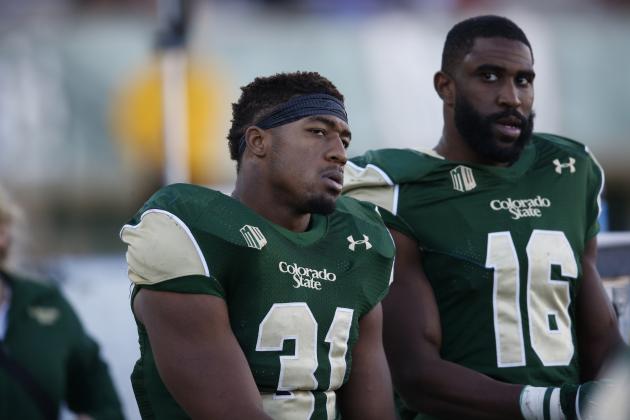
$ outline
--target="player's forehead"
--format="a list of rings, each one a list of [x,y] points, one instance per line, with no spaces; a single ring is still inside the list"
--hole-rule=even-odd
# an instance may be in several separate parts
[[[463,57],[462,64],[464,67],[469,69],[481,66],[493,66],[508,69],[514,69],[518,71],[529,71],[533,69],[533,59],[531,51],[529,47],[521,41],[499,37],[479,37],[474,40],[471,50]]]

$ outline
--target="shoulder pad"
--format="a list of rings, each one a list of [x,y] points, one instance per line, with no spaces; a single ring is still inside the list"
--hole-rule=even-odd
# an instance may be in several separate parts
[[[359,239],[362,235],[366,235],[370,239],[370,243],[382,256],[389,258],[393,258],[395,251],[393,241],[388,229],[385,227],[377,206],[371,203],[357,200],[351,197],[343,196],[337,200],[337,212],[343,217],[348,218],[349,223],[353,225],[358,234],[354,239]],[[347,239],[351,242],[351,236]]]
[[[236,200],[220,192],[200,186],[185,184],[173,184],[158,191],[148,200],[128,225],[135,226],[139,224],[142,217],[146,212],[159,210],[169,214],[180,222],[187,229],[191,239],[201,241],[201,234],[205,245],[208,240],[223,242],[242,247],[248,247],[248,241],[252,231],[256,233],[264,222],[264,219]]]
[[[409,149],[381,149],[369,151],[363,155],[349,160],[344,171],[344,180],[343,193],[356,199],[373,203],[393,214],[396,214],[398,195],[398,184],[417,182],[434,168],[446,162],[443,158],[432,151],[425,151]]]
[[[583,144],[574,140],[564,137],[552,134],[546,133],[534,133],[532,139],[540,144],[544,144],[548,146],[553,147],[567,151],[572,153],[576,153],[582,156],[590,155],[590,153],[587,147]]]
[[[159,190],[151,196],[136,215],[137,218],[150,209],[161,209],[175,215],[186,222],[197,218],[199,214],[212,207],[213,202],[220,199],[223,195],[219,192],[211,189],[196,185],[188,184],[172,184]]]
[[[380,149],[366,152],[364,155],[353,158],[349,161],[346,170],[349,169],[348,188],[351,188],[358,183],[364,186],[374,186],[375,179],[384,178],[377,185],[385,185],[383,182],[389,185],[414,182],[420,179],[437,166],[441,165],[445,162],[443,158],[431,151],[425,151],[410,149]]]

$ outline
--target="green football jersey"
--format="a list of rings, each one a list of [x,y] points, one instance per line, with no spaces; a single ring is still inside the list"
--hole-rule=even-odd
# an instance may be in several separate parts
[[[124,420],[123,411],[107,365],[104,360],[98,344],[86,331],[76,312],[62,292],[53,285],[31,280],[16,274],[0,270],[0,282],[5,283],[3,293],[10,293],[1,310],[9,310],[0,317],[4,319],[4,330],[0,342],[5,360],[0,363],[0,419],[24,419],[31,420],[61,418],[61,406],[65,405],[75,413],[84,413],[87,417],[99,420]]]
[[[583,145],[564,138],[543,134],[535,134],[518,161],[509,167],[479,165],[446,160],[434,153],[411,150],[389,149],[368,152],[347,165],[344,193],[378,204],[387,225],[415,239],[423,252],[424,269],[434,291],[441,321],[443,358],[505,382],[547,386],[579,382],[579,372],[575,323],[575,298],[582,279],[581,261],[585,245],[598,231],[599,196],[604,182],[601,168]]]
[[[262,397],[265,411],[276,419],[335,419],[337,415],[335,391],[347,381],[350,373],[353,347],[359,336],[359,320],[381,300],[388,290],[394,253],[393,242],[374,205],[343,197],[338,200],[336,211],[327,216],[313,214],[310,227],[306,232],[296,233],[271,223],[236,200],[221,193],[198,186],[178,184],[159,190],[121,231],[121,237],[128,245],[129,276],[135,285],[132,300],[140,288],[187,293],[212,294],[226,300],[232,329],[246,357]],[[187,417],[166,389],[158,374],[147,334],[142,324],[138,322],[141,354],[132,375],[134,390],[142,416],[170,419]]]

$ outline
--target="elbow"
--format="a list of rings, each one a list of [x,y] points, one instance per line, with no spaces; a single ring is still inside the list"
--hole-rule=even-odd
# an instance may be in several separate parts
[[[408,367],[397,373],[393,372],[394,384],[395,389],[406,407],[411,410],[419,412],[430,412],[433,404],[434,399],[431,394],[431,391],[435,386],[432,380],[433,376],[429,369],[409,369]]]
[[[386,347],[387,354],[394,387],[405,406],[414,411],[430,414],[434,408],[435,404],[439,402],[443,379],[443,372],[446,366],[439,353],[440,343],[438,339],[428,334],[423,334],[425,340],[415,345],[409,345],[404,347],[396,346]]]

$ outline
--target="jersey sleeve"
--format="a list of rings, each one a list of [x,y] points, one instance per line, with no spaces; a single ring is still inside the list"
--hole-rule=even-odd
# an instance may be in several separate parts
[[[581,143],[565,137],[546,133],[536,133],[536,136],[545,140],[553,146],[554,150],[561,150],[569,153],[570,164],[576,163],[576,159],[578,159],[580,167],[585,167],[585,174],[582,182],[579,186],[580,190],[586,192],[582,195],[585,201],[585,217],[584,238],[586,243],[600,231],[599,219],[601,208],[601,196],[604,186],[604,172],[597,160],[588,147]],[[560,164],[559,160],[556,164]]]
[[[588,156],[587,191],[587,201],[586,206],[587,222],[586,239],[587,241],[594,237],[600,230],[599,217],[601,210],[601,196],[604,185],[604,174],[603,170],[594,156],[587,147],[586,149]]]
[[[121,231],[121,238],[127,245],[126,259],[128,264],[128,271],[129,279],[137,286],[166,291],[209,294],[221,297],[226,297],[224,291],[220,283],[211,276],[207,263],[196,239],[191,231],[184,221],[174,214],[162,209],[148,209],[141,214],[137,223],[125,225]]]
[[[344,177],[344,194],[355,199],[372,203],[378,206],[383,220],[386,226],[412,237],[416,237],[408,223],[398,215],[398,209],[401,189],[402,185],[394,183],[384,170],[373,164],[362,165],[358,160],[357,163],[352,162],[348,162]]]

